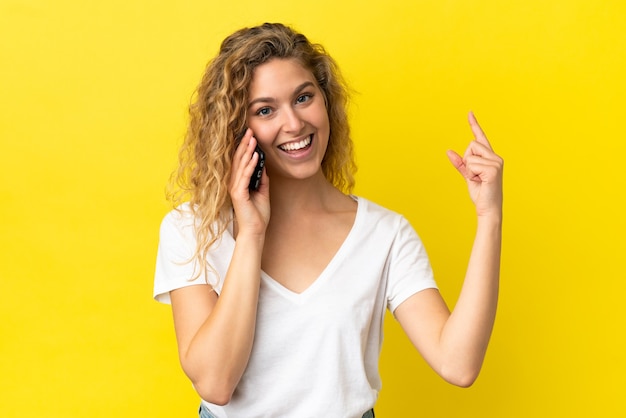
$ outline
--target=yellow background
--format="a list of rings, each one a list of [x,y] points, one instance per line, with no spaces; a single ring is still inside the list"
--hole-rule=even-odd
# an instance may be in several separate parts
[[[474,110],[496,149],[505,159],[506,210],[500,311],[483,372],[472,389],[458,389],[445,383],[426,367],[390,318],[382,358],[383,390],[375,410],[380,417],[487,417],[624,416],[624,319],[625,186],[626,6],[622,0],[429,1],[198,1],[163,2],[127,0],[87,1],[1,0],[0,5],[0,334],[0,417],[194,417],[198,399],[178,366],[169,308],[150,300],[159,222],[168,208],[163,192],[185,128],[187,104],[206,63],[226,35],[243,26],[275,20],[290,24],[328,48],[357,92],[351,112],[359,166],[357,193],[407,215],[425,241],[444,297],[453,305],[461,284],[473,234],[474,216],[463,183],[445,157],[446,148],[462,151],[471,137],[465,121],[467,111]]]

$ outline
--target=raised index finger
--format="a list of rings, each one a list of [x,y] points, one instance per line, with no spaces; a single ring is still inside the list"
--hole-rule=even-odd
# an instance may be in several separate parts
[[[492,150],[492,148],[485,134],[479,124],[473,112],[469,112],[468,116],[468,120],[473,134],[477,142],[478,142],[484,145],[489,149]]]

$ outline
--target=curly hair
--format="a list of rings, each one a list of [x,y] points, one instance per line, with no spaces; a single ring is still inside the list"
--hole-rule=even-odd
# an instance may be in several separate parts
[[[179,154],[179,169],[172,175],[168,197],[176,207],[186,200],[196,220],[195,229],[197,241],[194,257],[197,264],[195,278],[208,269],[215,271],[205,260],[210,249],[221,237],[232,218],[232,204],[228,191],[232,159],[238,137],[244,132],[246,125],[249,89],[256,67],[273,59],[294,59],[313,74],[324,97],[329,118],[330,128],[329,144],[322,162],[322,170],[328,181],[345,193],[351,192],[354,186],[354,175],[356,168],[347,114],[348,90],[337,65],[321,45],[312,43],[303,35],[282,24],[266,23],[259,26],[241,29],[229,36],[222,42],[218,55],[209,62],[189,108],[190,120],[185,139]]]

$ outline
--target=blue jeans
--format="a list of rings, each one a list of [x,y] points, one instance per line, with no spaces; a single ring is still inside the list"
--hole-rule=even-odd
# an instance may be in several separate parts
[[[215,417],[202,403],[199,409],[199,418],[215,418]]]
[[[199,411],[199,418],[215,418],[215,416],[203,405],[201,405]],[[375,410],[371,409],[364,414],[362,418],[375,418],[374,411]]]

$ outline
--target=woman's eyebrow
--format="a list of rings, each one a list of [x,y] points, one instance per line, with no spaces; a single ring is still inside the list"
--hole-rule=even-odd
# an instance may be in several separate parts
[[[248,108],[252,107],[254,104],[259,103],[271,103],[276,101],[275,98],[269,97],[258,97],[253,100],[249,103]],[[314,86],[314,83],[310,81],[306,81],[298,86],[294,89],[294,95],[298,94],[303,90],[309,87]]]
[[[249,103],[248,108],[252,107],[254,104],[259,103],[270,103],[275,101],[276,100],[270,97],[260,97],[253,100]]]
[[[300,92],[308,87],[310,87],[314,86],[314,83],[310,81],[306,81],[297,87],[294,91],[294,95],[296,95],[300,93]]]

